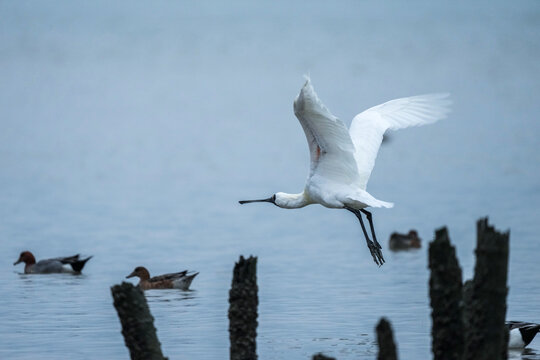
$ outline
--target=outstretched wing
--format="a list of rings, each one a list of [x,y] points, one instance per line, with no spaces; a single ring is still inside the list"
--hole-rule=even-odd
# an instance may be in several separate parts
[[[349,132],[355,148],[355,157],[359,175],[361,188],[365,190],[376,159],[377,154],[382,141],[384,132],[388,129],[395,130],[405,128],[411,126],[417,126],[432,123],[445,117],[450,111],[449,106],[451,103],[448,99],[448,94],[427,94],[393,100],[373,107],[355,116],[351,124]]]
[[[309,147],[311,164],[309,178],[316,175],[332,181],[343,183],[352,183],[357,181],[357,168],[354,156],[354,146],[346,127],[343,122],[330,113],[330,112],[322,103],[317,96],[308,77],[308,79],[294,102],[294,112],[301,124],[306,136]]]

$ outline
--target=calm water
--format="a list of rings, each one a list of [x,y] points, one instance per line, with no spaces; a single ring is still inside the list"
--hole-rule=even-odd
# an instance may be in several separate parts
[[[427,291],[426,249],[404,253],[391,253],[386,246],[389,233],[416,228],[426,244],[436,228],[447,224],[467,279],[474,265],[475,221],[486,214],[500,230],[511,229],[508,319],[540,322],[540,252],[538,210],[540,199],[540,101],[540,3],[531,1],[433,4],[429,1],[400,4],[374,2],[304,3],[276,2],[266,5],[247,2],[194,4],[190,2],[6,2],[0,2],[0,285],[0,359],[66,359],[124,359],[128,357],[109,290],[138,265],[147,266],[153,274],[189,269],[200,271],[189,292],[167,291],[146,293],[164,353],[172,359],[223,359],[228,357],[227,300],[233,265],[240,254],[257,256],[260,294],[258,352],[261,359],[306,359],[319,350],[341,359],[375,359],[374,327],[381,315],[391,319],[402,359],[430,359],[430,311]],[[240,207],[236,200],[301,190],[308,170],[308,154],[304,136],[292,112],[292,102],[302,85],[305,72],[310,74],[319,96],[336,115],[348,123],[358,111],[394,98],[429,92],[451,91],[454,103],[452,116],[435,125],[393,133],[381,150],[368,189],[375,197],[396,203],[395,209],[373,210],[377,233],[385,246],[386,265],[378,269],[372,261],[353,215],[314,206],[291,212],[266,204]],[[41,258],[81,253],[94,256],[81,275],[28,276],[12,264],[25,248]],[[535,339],[524,358],[540,359],[540,340]]]

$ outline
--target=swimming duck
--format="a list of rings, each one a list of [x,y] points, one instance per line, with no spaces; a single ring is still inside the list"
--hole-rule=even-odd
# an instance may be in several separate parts
[[[506,324],[510,332],[508,347],[513,349],[518,348],[523,348],[529,344],[540,330],[540,324],[532,323],[528,322],[512,321],[507,321]]]
[[[22,251],[18,260],[13,264],[16,265],[22,262],[25,262],[24,274],[37,274],[60,273],[70,272],[71,273],[80,273],[88,260],[92,258],[92,255],[85,259],[80,259],[78,254],[68,257],[63,257],[41,260],[36,263],[34,255],[29,251]],[[71,269],[64,267],[64,265],[70,265]]]
[[[150,277],[149,271],[145,267],[139,266],[134,269],[134,271],[125,278],[130,278],[136,276],[140,278],[138,285],[142,290],[155,289],[172,289],[172,288],[184,290],[188,290],[191,283],[198,273],[198,272],[188,275],[186,270],[181,272],[165,274],[160,276]]]
[[[414,230],[410,230],[408,234],[401,234],[396,232],[392,233],[389,242],[389,246],[391,250],[405,250],[415,248],[421,248],[421,240],[418,236],[417,232]]]

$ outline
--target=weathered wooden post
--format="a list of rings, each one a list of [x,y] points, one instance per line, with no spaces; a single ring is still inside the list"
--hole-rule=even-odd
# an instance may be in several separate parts
[[[229,294],[229,310],[228,314],[229,320],[230,346],[230,360],[253,360],[257,359],[256,346],[256,339],[258,296],[258,291],[256,271],[257,258],[251,256],[246,260],[242,255],[234,268],[231,288]]]
[[[507,280],[509,245],[509,232],[501,233],[497,231],[493,227],[488,225],[488,218],[477,221],[477,240],[475,274],[473,280],[465,284],[464,299],[465,351],[463,359],[468,360],[486,360],[505,359],[507,355],[507,330],[505,325],[507,286]]]
[[[379,350],[377,360],[397,360],[397,351],[390,322],[383,317],[380,320],[376,327],[377,339]]]
[[[313,355],[312,360],[336,360],[335,358],[331,357],[329,357],[321,353],[316,353],[318,354]]]
[[[154,320],[151,314],[145,297],[143,291],[129,283],[123,282],[122,284],[111,287],[111,291],[116,309],[122,325],[122,333],[124,337],[125,343],[129,350],[130,354],[132,360],[159,360],[168,359],[163,356],[160,343],[157,337],[156,330],[153,323]]]
[[[444,227],[435,231],[435,239],[429,244],[429,262],[430,276],[429,285],[430,303],[432,310],[432,350],[435,360],[460,360],[462,356],[464,347],[464,336],[462,316],[462,272],[457,260],[454,246],[451,245],[446,227]]]

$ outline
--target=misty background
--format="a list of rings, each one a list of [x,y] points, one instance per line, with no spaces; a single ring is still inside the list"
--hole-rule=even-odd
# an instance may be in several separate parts
[[[538,205],[540,201],[539,95],[540,91],[540,5],[537,1],[414,2],[211,2],[0,1],[0,283],[5,293],[0,299],[0,358],[25,359],[37,353],[44,359],[62,358],[66,353],[85,359],[127,357],[109,289],[141,264],[154,275],[187,269],[200,271],[189,292],[147,292],[164,354],[172,358],[222,359],[228,355],[227,300],[234,262],[242,255],[258,255],[259,297],[258,355],[261,359],[306,358],[319,351],[343,359],[371,359],[375,357],[374,326],[381,315],[392,320],[401,358],[428,358],[430,353],[430,313],[427,289],[426,249],[436,227],[447,225],[466,278],[473,274],[476,219],[486,215],[499,230],[511,229],[508,319],[539,322]],[[373,209],[374,221],[387,263],[379,269],[373,264],[356,218],[349,213],[313,206],[290,212],[267,204],[239,205],[237,200],[267,197],[276,192],[301,192],[310,165],[305,136],[291,108],[307,73],[324,105],[348,125],[356,113],[394,98],[434,92],[450,92],[453,104],[449,117],[433,125],[390,133],[380,150],[367,190],[377,198],[395,203],[394,209]],[[82,253],[94,256],[80,277],[20,275],[22,267],[11,266],[22,250],[32,250],[37,259]],[[422,250],[391,254],[386,243],[392,231],[407,232],[414,227],[423,239]],[[540,350],[537,339],[530,346]]]

